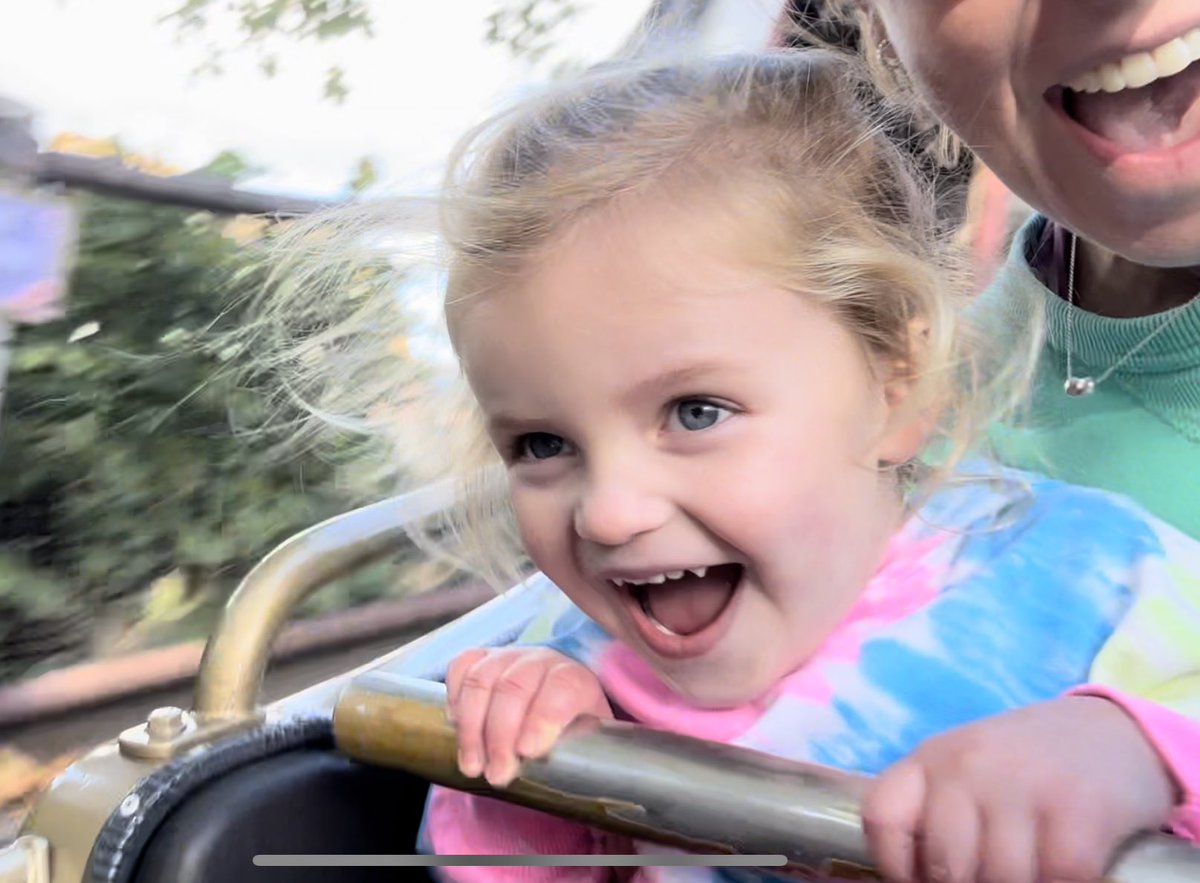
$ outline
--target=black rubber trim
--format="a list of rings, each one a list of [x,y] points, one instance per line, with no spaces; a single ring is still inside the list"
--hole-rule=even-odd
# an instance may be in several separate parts
[[[226,741],[199,748],[164,765],[139,782],[110,816],[98,834],[88,864],[87,880],[91,883],[130,883],[143,849],[167,816],[198,789],[238,768],[279,754],[302,749],[332,749],[334,745],[331,717],[326,716],[295,718],[264,725]]]

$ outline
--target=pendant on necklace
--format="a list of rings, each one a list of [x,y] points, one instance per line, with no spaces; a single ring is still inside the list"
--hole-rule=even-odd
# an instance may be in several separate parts
[[[1076,397],[1089,395],[1094,392],[1096,384],[1092,377],[1068,377],[1064,384],[1064,390],[1067,396]]]

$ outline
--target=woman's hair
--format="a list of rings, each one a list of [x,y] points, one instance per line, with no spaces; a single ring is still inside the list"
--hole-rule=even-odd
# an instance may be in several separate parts
[[[969,164],[969,153],[957,135],[941,122],[916,91],[907,73],[894,53],[878,19],[869,9],[870,0],[790,0],[786,10],[787,20],[779,32],[780,41],[789,45],[823,48],[853,57],[867,68],[876,97],[901,119],[916,141],[918,150],[939,167],[949,170]]]
[[[994,359],[962,317],[969,287],[949,231],[941,228],[929,189],[919,184],[906,153],[881,133],[884,121],[861,105],[865,77],[858,65],[825,50],[784,50],[766,53],[609,65],[522,102],[476,128],[458,145],[439,202],[438,266],[445,270],[445,307],[452,326],[459,307],[518,283],[522,273],[576,223],[595,212],[640,199],[669,199],[720,224],[732,261],[828,309],[857,339],[871,364],[910,384],[907,415],[935,422],[942,466],[948,468],[980,437],[980,428],[1019,400],[1032,360],[1011,349]],[[439,375],[396,349],[406,316],[393,271],[363,265],[362,252],[372,246],[412,255],[414,204],[379,204],[312,221],[292,230],[281,245],[291,258],[283,294],[266,294],[259,342],[269,345],[267,358],[287,373],[293,397],[322,419],[349,409],[383,432],[405,481],[423,484],[443,477],[457,483],[460,504],[435,526],[442,552],[450,548],[475,570],[501,583],[513,577],[521,559],[506,498],[503,470],[462,378]]]

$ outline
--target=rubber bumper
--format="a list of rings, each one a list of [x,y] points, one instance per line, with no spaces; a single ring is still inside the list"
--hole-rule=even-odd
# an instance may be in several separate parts
[[[191,756],[180,758],[154,772],[139,784],[107,822],[96,841],[89,865],[89,883],[237,883],[243,881],[314,883],[355,883],[432,880],[428,871],[420,868],[343,867],[309,868],[254,866],[254,855],[384,855],[413,853],[429,783],[403,772],[364,765],[336,754],[328,718],[307,718],[265,726]]]

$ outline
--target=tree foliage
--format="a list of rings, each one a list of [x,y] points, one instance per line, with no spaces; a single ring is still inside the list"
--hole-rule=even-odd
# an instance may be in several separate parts
[[[81,198],[82,230],[65,320],[18,330],[0,428],[0,632],[0,679],[53,652],[80,653],[87,646],[96,612],[137,598],[158,578],[177,573],[187,595],[225,587],[281,539],[347,506],[334,489],[336,467],[312,455],[292,452],[284,460],[267,438],[237,432],[237,427],[259,425],[268,400],[221,369],[235,353],[217,344],[240,322],[239,293],[262,284],[264,267],[252,249],[240,248],[228,234],[229,222],[205,213],[94,197]]]
[[[290,42],[305,41],[331,42],[355,36],[374,37],[375,31],[374,3],[368,0],[214,0],[186,0],[162,20],[175,26],[182,37],[207,40],[207,61],[199,68],[201,73],[221,75],[230,52],[245,50],[255,52],[260,70],[269,78],[278,75],[282,69],[280,47]],[[497,7],[485,20],[484,42],[507,47],[513,57],[539,61],[554,45],[558,30],[580,10],[576,0],[497,0]],[[321,97],[339,103],[343,102],[351,90],[343,65],[331,65],[325,72]],[[237,41],[231,44],[215,36],[212,21],[214,13],[231,10],[236,13]]]
[[[352,35],[373,36],[373,19],[369,3],[364,0],[242,0],[233,4],[222,0],[188,0],[163,19],[175,25],[183,37],[205,35],[208,39],[208,60],[202,67],[203,72],[221,74],[231,47],[212,37],[211,18],[215,10],[235,10],[241,46],[256,53],[259,67],[267,77],[274,77],[280,70],[279,44],[288,41],[326,41],[339,39]],[[323,89],[324,97],[339,103],[344,100],[348,92],[344,70],[335,64],[326,71]]]
[[[538,61],[554,47],[557,30],[579,11],[579,6],[572,0],[522,0],[511,5],[501,6],[487,17],[486,42],[506,46],[514,58],[526,58],[532,61]]]

